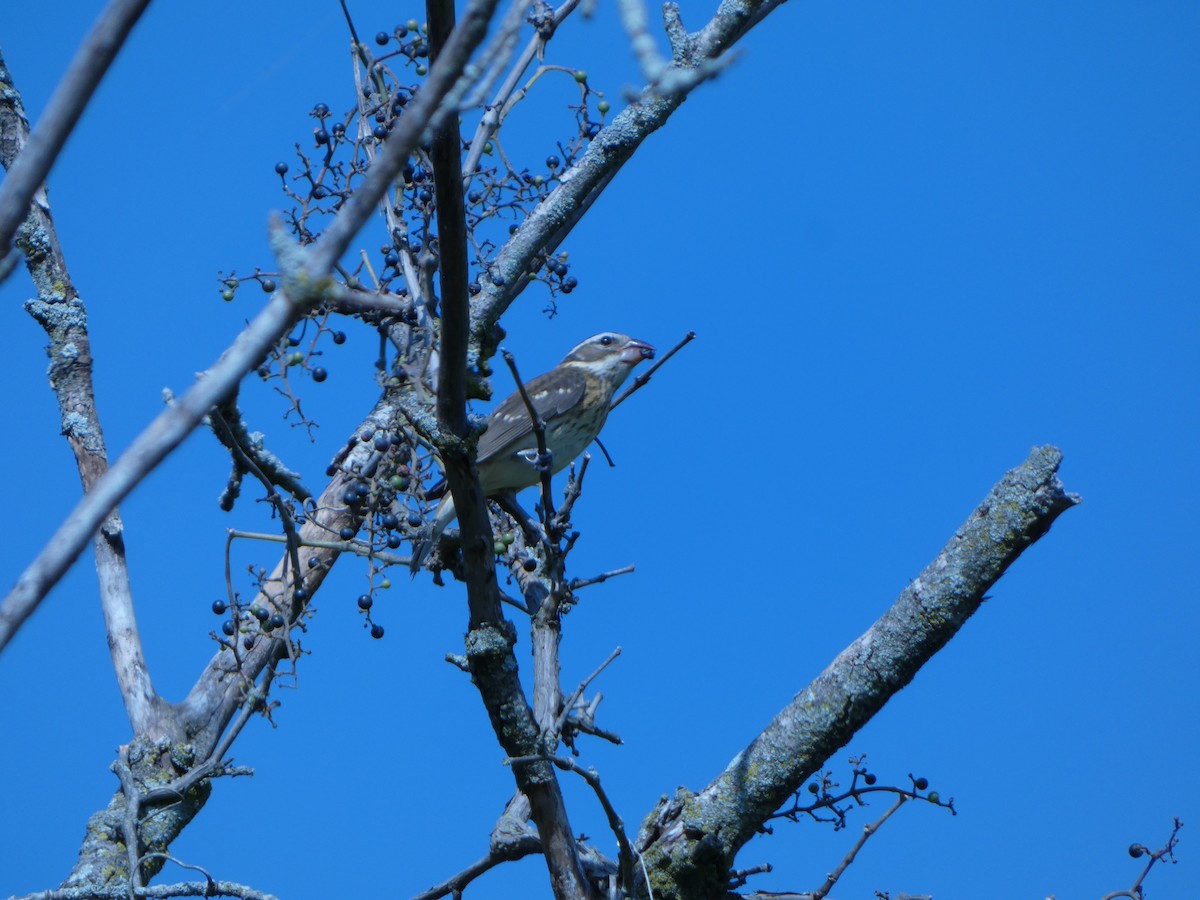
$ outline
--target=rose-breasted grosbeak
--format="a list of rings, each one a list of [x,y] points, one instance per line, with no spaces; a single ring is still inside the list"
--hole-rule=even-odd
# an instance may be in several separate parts
[[[597,436],[605,423],[615,392],[638,363],[655,355],[653,346],[621,334],[606,331],[581,342],[553,369],[525,384],[530,401],[545,425],[546,446],[552,455],[552,472],[557,473],[578,457]],[[526,404],[519,391],[510,395],[488,416],[487,427],[478,442],[476,459],[480,482],[486,497],[507,491],[518,491],[540,483],[540,474],[535,465],[538,453],[536,436]],[[411,568],[415,573],[443,531],[457,517],[452,497],[448,489],[436,510],[430,538],[414,542]]]

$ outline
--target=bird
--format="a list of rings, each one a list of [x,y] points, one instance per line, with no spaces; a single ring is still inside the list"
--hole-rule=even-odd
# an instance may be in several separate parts
[[[654,358],[655,348],[647,343],[616,332],[601,332],[577,344],[556,367],[525,384],[529,399],[545,426],[546,445],[552,456],[551,472],[560,472],[595,440],[606,421],[614,394],[638,363]],[[491,497],[507,491],[518,491],[540,483],[537,440],[528,407],[520,392],[514,391],[490,413],[477,446],[476,464],[484,495]],[[415,575],[447,526],[457,517],[450,491],[446,491],[435,511],[430,536],[415,541],[410,566]]]

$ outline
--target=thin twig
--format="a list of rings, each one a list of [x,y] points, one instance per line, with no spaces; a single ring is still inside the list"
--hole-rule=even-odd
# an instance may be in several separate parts
[[[525,71],[537,53],[543,50],[553,31],[578,6],[579,0],[568,0],[554,12],[552,28],[549,37],[539,32],[532,37],[513,66],[508,77],[497,92],[478,125],[462,168],[463,181],[470,180],[483,155],[484,147],[501,123],[501,110],[516,89]]]
[[[1178,842],[1178,833],[1184,824],[1177,816],[1174,820],[1172,833],[1162,848],[1151,852],[1145,845],[1133,844],[1130,849],[1131,855],[1149,854],[1149,858],[1140,875],[1129,889],[1116,891],[1105,895],[1101,900],[1114,900],[1121,897],[1127,897],[1133,900],[1142,900],[1143,896],[1142,886],[1150,871],[1155,864],[1164,859],[1169,859],[1174,862],[1174,850]]]
[[[510,370],[529,415],[538,450],[538,458],[535,467],[540,475],[543,510],[542,519],[549,535],[551,521],[555,514],[552,493],[552,481],[553,459],[552,454],[547,445],[546,432],[546,424],[535,407],[519,374],[513,354],[506,350],[501,350],[502,356]]]
[[[631,395],[649,382],[654,373],[666,363],[676,353],[697,337],[695,331],[689,331],[682,339],[659,359],[647,370],[635,376],[631,385],[610,405],[610,412],[618,406]]]
[[[555,732],[560,734],[576,702],[582,697],[586,689],[622,652],[622,648],[618,645],[592,673],[588,675],[564,701],[562,710],[555,724]]]
[[[825,897],[848,868],[852,864],[858,853],[873,834],[907,801],[908,797],[901,795],[891,807],[876,821],[865,826],[858,840],[829,875],[823,885],[812,893],[814,900],[821,900]]]
[[[632,574],[635,570],[635,566],[631,564],[588,578],[573,579],[569,584],[569,590],[574,591],[584,587],[605,582],[610,578],[626,574]]]
[[[547,761],[564,771],[573,772],[581,776],[593,790],[605,813],[609,826],[617,841],[619,849],[619,862],[622,884],[632,887],[633,881],[633,866],[636,855],[626,835],[623,821],[603,789],[600,778],[595,768],[584,769],[568,758],[546,755],[510,758],[504,761],[507,766],[542,761]]]

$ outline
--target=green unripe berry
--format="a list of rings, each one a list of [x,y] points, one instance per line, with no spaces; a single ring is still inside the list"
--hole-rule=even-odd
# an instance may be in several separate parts
[[[585,70],[576,70],[574,73],[575,80],[579,83],[586,83],[587,79],[587,74]]]
[[[602,115],[608,113],[611,108],[611,104],[606,100],[600,100],[597,105],[597,109]]]

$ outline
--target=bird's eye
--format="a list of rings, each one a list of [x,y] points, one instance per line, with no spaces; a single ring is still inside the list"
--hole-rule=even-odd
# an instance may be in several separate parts
[[[605,335],[600,338],[600,344],[604,346],[608,346],[613,343],[614,339],[611,335]]]

